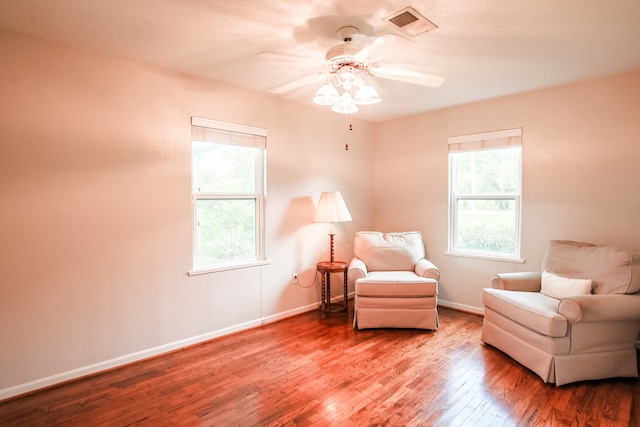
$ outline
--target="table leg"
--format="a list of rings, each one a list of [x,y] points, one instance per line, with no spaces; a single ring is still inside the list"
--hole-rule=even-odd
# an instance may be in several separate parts
[[[325,278],[325,274],[320,272],[321,276],[321,307],[322,309],[326,309],[326,297]]]
[[[331,301],[331,290],[330,277],[331,277],[329,272],[327,272],[326,275],[326,297],[327,297],[325,309],[328,310],[330,309]]]
[[[344,274],[344,301],[345,311],[348,315],[348,284],[347,271],[345,271]]]

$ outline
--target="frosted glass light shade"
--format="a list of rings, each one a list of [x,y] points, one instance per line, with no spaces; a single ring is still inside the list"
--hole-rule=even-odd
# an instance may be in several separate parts
[[[357,91],[354,102],[359,105],[368,105],[375,104],[381,102],[381,98],[379,96],[377,92],[373,87],[368,85],[364,85]]]
[[[332,192],[322,192],[320,198],[313,220],[313,222],[327,222],[331,223],[336,222],[344,222],[353,220],[350,213],[339,191]]]
[[[344,92],[340,98],[340,101],[332,106],[332,111],[339,113],[346,114],[350,114],[354,113],[358,111],[358,109],[354,102],[352,97],[349,92]]]
[[[314,98],[313,97],[313,102],[320,105],[327,106],[333,105],[340,101],[340,96],[338,92],[334,86],[328,83],[319,88]]]

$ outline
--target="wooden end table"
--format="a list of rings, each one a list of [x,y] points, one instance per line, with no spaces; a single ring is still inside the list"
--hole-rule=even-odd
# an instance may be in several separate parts
[[[347,276],[348,262],[336,261],[332,262],[328,261],[323,261],[318,263],[317,264],[317,273],[321,273],[321,307],[325,312],[338,311],[344,311],[345,314],[348,314],[348,281]],[[337,310],[332,310],[331,303],[331,295],[330,275],[333,273],[343,273],[344,277],[344,307]]]

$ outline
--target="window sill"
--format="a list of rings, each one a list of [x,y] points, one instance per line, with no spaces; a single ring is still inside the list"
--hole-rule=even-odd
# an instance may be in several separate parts
[[[226,264],[222,264],[218,266],[206,268],[190,270],[187,274],[191,276],[206,274],[238,269],[249,268],[251,267],[267,265],[271,263],[271,261],[267,259],[263,260],[258,260]]]
[[[450,256],[462,257],[495,261],[517,263],[521,264],[525,263],[525,259],[517,258],[503,256],[493,255],[488,255],[471,253],[457,252],[451,252],[449,251],[444,253],[445,255]]]

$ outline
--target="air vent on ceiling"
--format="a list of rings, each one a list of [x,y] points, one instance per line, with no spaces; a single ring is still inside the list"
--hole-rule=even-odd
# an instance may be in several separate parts
[[[414,9],[413,7],[409,6],[384,18],[383,21],[387,21],[390,25],[411,37],[415,37],[419,35],[438,28],[435,24],[430,21]]]

